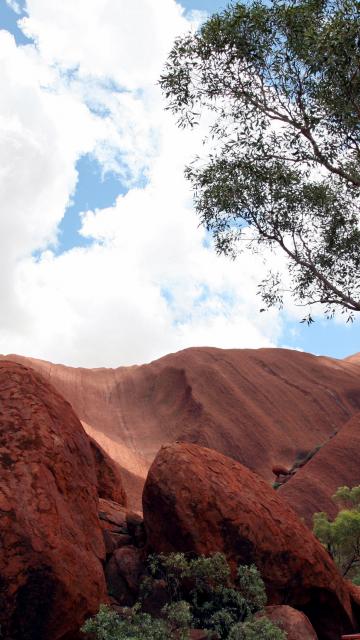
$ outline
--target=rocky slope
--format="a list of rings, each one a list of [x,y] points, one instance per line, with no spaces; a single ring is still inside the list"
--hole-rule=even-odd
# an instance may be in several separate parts
[[[296,506],[297,513],[304,518],[308,525],[312,527],[312,514],[317,511],[326,511],[333,519],[337,512],[337,506],[331,499],[337,488],[344,485],[353,486],[360,484],[360,467],[359,463],[360,445],[360,412],[350,419],[332,439],[320,449],[312,459],[302,468],[296,474],[293,478],[279,489],[279,494],[291,504]]]
[[[274,479],[272,468],[290,468],[329,441],[360,408],[360,359],[356,357],[341,361],[288,350],[274,349],[244,350],[225,350],[210,348],[193,348],[169,355],[147,365],[112,369],[89,369],[73,368],[11,355],[14,360],[29,364],[40,372],[69,400],[87,431],[120,466],[131,506],[139,510],[141,491],[148,468],[162,444],[179,440],[197,443],[214,449],[237,460],[259,474],[270,484]],[[285,497],[295,476],[282,491]],[[296,509],[296,499],[289,494],[288,498]]]

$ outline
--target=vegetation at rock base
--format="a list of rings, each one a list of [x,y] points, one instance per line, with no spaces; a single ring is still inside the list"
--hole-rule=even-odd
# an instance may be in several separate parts
[[[194,188],[195,205],[202,224],[213,233],[216,248],[219,253],[233,256],[245,249],[256,251],[279,249],[287,263],[288,273],[284,280],[280,269],[271,269],[259,287],[265,306],[282,305],[285,291],[289,292],[298,304],[308,307],[307,322],[312,322],[311,305],[322,302],[327,317],[331,317],[337,308],[351,320],[360,307],[359,255],[360,137],[360,16],[358,0],[254,0],[250,3],[234,2],[221,12],[213,15],[196,32],[177,38],[169,55],[160,83],[170,110],[177,116],[179,126],[194,127],[204,112],[211,118],[205,158],[197,158],[185,171]]]
[[[202,556],[189,558],[183,553],[152,555],[148,560],[148,574],[142,583],[141,601],[131,608],[123,608],[121,616],[109,607],[102,605],[98,614],[86,622],[82,629],[85,633],[92,633],[97,640],[124,640],[132,638],[139,640],[167,640],[175,637],[181,640],[188,639],[190,628],[206,629],[209,638],[240,640],[285,640],[287,635],[266,618],[254,619],[253,614],[262,609],[266,603],[266,597],[264,584],[255,565],[238,567],[236,580],[232,582],[230,568],[223,554],[217,553],[209,557]],[[147,598],[151,595],[155,583],[161,580],[164,586],[167,601],[158,616],[151,615],[144,610]]]
[[[313,520],[314,524],[314,533],[323,544],[341,571],[343,575],[353,580],[356,584],[360,584],[360,485],[352,488],[345,486],[339,488],[332,498],[342,507],[333,521],[330,521],[327,514],[323,512],[314,514]]]
[[[248,621],[242,624],[238,624],[233,626],[228,637],[231,640],[278,640],[282,637],[286,637],[283,631],[282,633],[276,625],[266,618],[259,618],[259,619]]]

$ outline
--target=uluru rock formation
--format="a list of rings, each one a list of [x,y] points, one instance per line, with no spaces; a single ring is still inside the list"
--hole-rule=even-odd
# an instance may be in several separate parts
[[[275,479],[271,469],[278,467],[290,468],[329,441],[335,434],[360,408],[360,360],[337,360],[283,349],[229,350],[210,348],[193,348],[169,355],[147,365],[109,369],[90,369],[74,368],[11,355],[14,360],[24,362],[41,372],[71,403],[87,431],[120,466],[130,505],[136,509],[141,508],[139,500],[147,470],[161,445],[178,440],[198,443],[232,457],[259,474],[269,483]]]
[[[332,439],[322,447],[312,459],[302,468],[296,474],[293,478],[279,489],[279,495],[286,500],[307,523],[311,528],[313,514],[318,511],[325,511],[334,519],[338,510],[338,505],[330,499],[335,493],[338,487],[346,485],[352,487],[360,484],[360,466],[359,462],[360,448],[360,412],[350,419]]]
[[[157,552],[181,551],[207,555],[221,550],[234,568],[238,563],[256,564],[266,585],[269,604],[288,604],[303,611],[308,616],[320,639],[338,640],[341,634],[352,631],[352,612],[349,590],[327,552],[279,495],[258,476],[237,462],[214,451],[191,444],[180,443],[162,447],[150,469],[143,493],[144,519],[150,550]]]
[[[105,553],[98,515],[97,482],[93,457],[88,439],[70,404],[61,397],[55,389],[33,370],[12,362],[0,361],[0,368],[0,575],[1,579],[0,612],[1,636],[5,640],[47,640],[74,639],[84,619],[95,612],[105,596],[105,582],[101,563]]]
[[[165,444],[150,471],[144,494],[144,512],[150,544],[154,550],[182,549],[200,553],[224,551],[232,563],[255,561],[264,577],[271,605],[293,605],[308,615],[322,640],[336,640],[342,631],[352,631],[352,615],[360,616],[360,599],[355,589],[343,581],[326,552],[297,516],[310,524],[313,511],[336,512],[330,497],[340,484],[360,484],[358,461],[360,445],[360,356],[341,361],[282,349],[230,350],[195,348],[172,354],[146,365],[113,369],[80,369],[17,356],[0,357],[0,534],[4,552],[0,557],[0,622],[5,640],[78,640],[78,628],[106,597],[105,576],[109,595],[116,592],[115,605],[133,603],[138,596],[139,580],[147,550],[145,530],[141,515],[141,495],[147,472],[161,446]],[[274,480],[285,483],[275,493],[270,486]]]

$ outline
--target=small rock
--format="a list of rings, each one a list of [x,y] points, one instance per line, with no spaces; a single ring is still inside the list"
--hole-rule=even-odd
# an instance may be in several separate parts
[[[317,640],[317,635],[308,618],[304,613],[287,605],[266,606],[264,611],[256,614],[256,618],[265,617],[285,631],[287,635],[287,640]]]
[[[138,549],[132,546],[125,546],[115,550],[108,563],[105,569],[105,574],[109,595],[116,598],[120,605],[125,606],[131,606],[136,602],[138,595],[140,583],[140,577],[143,571],[142,554]]]
[[[121,533],[114,532],[108,529],[103,529],[103,533],[106,551],[106,555],[111,555],[115,550],[123,546],[131,545],[133,539],[129,535]]]
[[[118,603],[119,606],[134,606],[136,599],[129,589],[123,576],[119,573],[115,557],[112,555],[105,569],[105,577],[109,596]]]
[[[120,527],[125,530],[127,530],[126,515],[126,509],[121,505],[113,501],[100,498],[99,501],[99,516],[100,520],[116,525]]]

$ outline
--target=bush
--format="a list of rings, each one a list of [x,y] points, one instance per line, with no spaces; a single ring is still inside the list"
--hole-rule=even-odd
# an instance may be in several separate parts
[[[137,640],[167,640],[175,637],[179,640],[186,640],[190,628],[200,628],[208,631],[210,637],[253,640],[260,631],[259,640],[283,640],[284,634],[270,622],[252,620],[253,614],[263,608],[266,603],[265,586],[255,565],[239,567],[235,581],[232,581],[230,568],[223,554],[217,553],[209,557],[202,556],[189,558],[184,553],[172,553],[167,555],[149,556],[148,561],[148,572],[141,589],[143,602],[123,611],[121,616],[106,606],[102,606],[98,614],[84,624],[83,631],[93,633],[97,640],[127,640],[133,638]],[[163,580],[167,593],[168,601],[162,609],[159,618],[142,611],[143,604],[151,593],[154,584],[159,578]]]
[[[228,637],[228,640],[286,640],[286,633],[265,617],[246,622],[243,624],[238,624],[233,627]]]
[[[140,605],[136,605],[130,609],[124,609],[124,614],[121,618],[116,612],[106,605],[101,605],[98,614],[89,620],[83,625],[82,630],[85,633],[92,633],[97,640],[167,640],[171,638],[170,634],[171,630],[164,620],[155,618],[150,615],[140,611]]]

